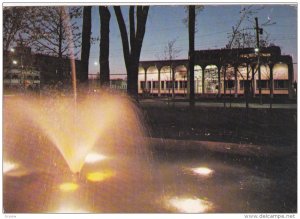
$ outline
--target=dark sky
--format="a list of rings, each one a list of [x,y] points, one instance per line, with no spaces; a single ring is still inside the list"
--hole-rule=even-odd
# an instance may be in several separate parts
[[[169,41],[176,39],[175,48],[180,51],[177,58],[187,58],[188,42],[188,29],[182,21],[187,15],[183,6],[173,5],[157,6],[152,5],[149,11],[145,35],[140,60],[155,60],[163,56],[165,47]],[[254,27],[254,17],[258,17],[259,25],[269,20],[277,23],[269,26],[264,26],[264,34],[269,34],[270,41],[276,45],[280,46],[283,54],[290,54],[293,58],[293,62],[297,63],[297,5],[279,5],[270,4],[266,5],[256,5],[252,7],[254,11],[261,9],[249,20],[245,19],[241,25],[242,28],[250,28]],[[232,31],[232,27],[237,24],[241,16],[240,10],[250,5],[234,4],[236,5],[206,5],[197,17],[197,29],[195,45],[195,50],[224,48],[229,41],[228,36]],[[120,34],[113,9],[110,7],[111,14],[110,35],[110,66],[111,74],[126,74],[122,49]],[[90,73],[95,73],[99,72],[99,66],[98,62],[99,56],[99,41],[91,47],[90,62]],[[98,7],[94,6],[92,12],[92,32],[93,36],[99,36],[100,23]],[[127,17],[128,13],[127,7],[123,7],[123,16]],[[294,65],[295,72],[297,72],[297,64]],[[255,31],[254,29],[249,31]]]

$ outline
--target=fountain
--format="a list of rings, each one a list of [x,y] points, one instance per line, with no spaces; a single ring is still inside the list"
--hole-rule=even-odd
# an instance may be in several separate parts
[[[73,91],[72,95],[59,95],[54,97],[44,96],[39,97],[31,96],[12,96],[4,97],[3,118],[3,191],[4,213],[90,213],[108,213],[115,212],[119,213],[162,212],[198,213],[211,212],[268,212],[277,211],[279,205],[280,211],[294,210],[294,203],[288,203],[287,197],[283,198],[284,190],[276,196],[278,180],[273,177],[264,166],[258,170],[242,165],[238,160],[238,165],[229,163],[226,156],[224,162],[204,152],[208,143],[200,143],[187,140],[187,144],[193,144],[194,148],[201,149],[201,153],[185,153],[186,148],[178,145],[178,141],[168,141],[164,143],[159,139],[151,150],[142,116],[138,108],[129,98],[122,94],[112,94],[102,90],[99,94],[94,93],[89,95],[77,94],[75,64],[71,58]],[[153,148],[166,148],[157,154],[153,156]],[[285,208],[280,206],[283,201],[292,207]],[[219,148],[219,143],[215,143],[213,148]],[[263,192],[264,198],[258,198]],[[179,150],[174,153],[174,146]],[[252,166],[258,167],[254,161]]]
[[[107,94],[88,96],[78,100],[75,108],[73,103],[73,99],[68,97],[54,98],[49,98],[45,97],[41,99],[32,97],[19,97],[5,99],[4,106],[4,124],[5,138],[16,141],[20,136],[20,132],[27,136],[19,140],[26,141],[32,134],[35,142],[43,135],[56,147],[64,158],[70,169],[73,173],[80,172],[87,156],[97,142],[101,141],[101,149],[105,155],[111,156],[115,153],[122,154],[129,154],[133,155],[137,151],[142,152],[146,147],[140,145],[147,145],[144,137],[144,128],[140,121],[135,107],[128,98],[124,97]],[[44,142],[40,142],[33,146],[40,151],[39,147],[43,147]]]
[[[113,94],[103,90],[99,93],[82,94],[86,91],[78,92],[77,88],[74,56],[71,45],[70,50],[71,54],[72,94],[59,93],[52,96],[43,95],[39,97],[29,95],[4,97],[4,156],[7,166],[5,175],[18,177],[21,182],[27,177],[34,180],[36,175],[44,176],[46,181],[40,183],[40,188],[32,189],[35,196],[44,193],[43,198],[47,197],[47,206],[36,206],[35,211],[42,207],[48,207],[39,211],[43,211],[61,212],[61,207],[56,205],[60,203],[71,203],[75,200],[84,200],[81,195],[90,194],[97,194],[105,199],[97,200],[109,211],[115,211],[117,206],[120,208],[140,203],[144,203],[139,197],[149,191],[153,190],[152,171],[150,167],[151,154],[148,149],[148,142],[145,137],[146,130],[142,121],[140,112],[130,98],[122,94]],[[68,15],[64,23],[66,27],[68,40],[72,45],[72,35],[68,27]],[[27,171],[21,175],[14,173],[16,167],[21,167]],[[122,193],[123,198],[118,200],[110,194],[119,194]],[[14,183],[9,183],[9,177],[6,181],[9,188]],[[91,197],[93,202],[100,197]],[[73,207],[68,205],[68,209]],[[11,196],[14,191],[9,193]],[[66,11],[62,10],[66,15]],[[105,185],[104,189],[101,185]]]
[[[136,196],[136,192],[144,191],[150,187],[144,187],[144,183],[151,185],[150,154],[147,147],[148,143],[145,137],[145,128],[141,121],[139,111],[129,98],[123,95],[108,94],[103,91],[99,94],[84,96],[79,96],[75,107],[73,98],[68,96],[60,97],[41,97],[28,96],[4,98],[4,156],[7,166],[5,171],[12,171],[17,166],[11,164],[15,162],[24,169],[28,170],[28,176],[38,173],[49,176],[52,184],[55,184],[55,191],[51,196],[57,198],[61,192],[66,193],[78,192],[82,193],[88,183],[103,183],[110,182],[108,188],[113,187],[117,193],[122,186],[127,185],[127,191],[123,193],[125,197]],[[9,172],[5,174],[18,176]],[[52,205],[58,201],[53,201]]]
[[[275,177],[269,171],[268,166],[262,164],[256,169],[258,162],[246,160],[246,166],[240,160],[234,161],[228,157],[220,158],[201,150],[201,153],[187,153],[178,147],[178,151],[165,150],[155,151],[146,135],[146,129],[142,121],[142,115],[127,96],[101,92],[101,94],[85,95],[79,95],[77,99],[76,110],[72,96],[47,97],[21,96],[10,96],[4,97],[3,120],[3,179],[4,213],[78,213],[109,213],[172,212],[193,213],[216,212],[259,212],[263,210],[276,212],[279,206],[281,211],[287,211],[293,206],[284,195],[286,191],[278,192],[278,183],[282,183],[281,177]],[[289,178],[282,170],[282,179]],[[279,163],[272,166],[277,169],[282,167]],[[283,201],[288,203],[287,207],[280,205]],[[265,194],[260,199],[258,194]]]

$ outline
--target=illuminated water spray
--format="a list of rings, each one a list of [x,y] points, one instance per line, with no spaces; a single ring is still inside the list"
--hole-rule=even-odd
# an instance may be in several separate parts
[[[12,97],[4,100],[4,111],[5,139],[16,139],[15,147],[21,147],[20,142],[31,145],[29,156],[31,152],[38,154],[45,149],[44,142],[36,142],[40,137],[41,134],[45,135],[57,148],[73,173],[80,172],[85,162],[94,162],[105,157],[130,156],[130,162],[144,159],[139,153],[145,149],[147,144],[144,138],[144,127],[141,121],[137,107],[133,104],[129,98],[123,95],[114,95],[101,91],[101,94],[95,94],[88,96],[80,95],[83,97],[77,100],[76,74],[73,41],[69,23],[70,19],[68,16],[67,9],[61,8],[64,15],[64,23],[70,47],[69,46],[72,74],[73,93],[72,97],[65,96],[51,97],[41,96],[39,99],[32,96]],[[94,146],[98,147],[100,153],[104,157],[92,155],[87,156],[92,150]],[[98,173],[91,178],[103,179],[103,173]],[[22,138],[18,143],[17,138]],[[24,138],[20,137],[22,135],[26,136]],[[120,165],[124,166],[124,162]]]
[[[5,113],[4,117],[5,133],[5,139],[9,139],[16,140],[20,138],[19,142],[30,146],[31,153],[42,153],[38,151],[48,150],[43,145],[44,141],[36,143],[41,133],[54,144],[63,156],[72,172],[79,172],[85,162],[91,163],[112,157],[121,156],[131,156],[130,160],[143,159],[141,153],[146,150],[147,144],[145,139],[144,128],[137,108],[128,97],[101,92],[101,95],[86,96],[77,101],[76,109],[74,110],[73,99],[69,97],[44,97],[40,98],[28,97],[17,97],[5,99]],[[91,153],[94,146],[98,149],[99,154]],[[76,112],[76,124],[74,124],[74,115]],[[21,135],[25,135],[26,139],[22,139]],[[24,147],[21,144],[14,147]]]
[[[72,33],[70,23],[71,25],[70,18],[68,13],[68,9],[65,7],[61,7],[61,9],[63,16],[64,19],[63,20],[64,29],[66,30],[66,34],[68,42],[68,48],[70,55],[71,73],[72,77],[72,81],[73,93],[75,106],[76,108],[77,98],[77,85],[76,81],[77,81],[76,75],[76,71],[74,47],[73,35]]]

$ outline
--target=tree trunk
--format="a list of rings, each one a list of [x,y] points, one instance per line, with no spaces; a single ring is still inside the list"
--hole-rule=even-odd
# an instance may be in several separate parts
[[[83,8],[83,18],[82,37],[81,57],[82,64],[81,69],[81,73],[79,77],[79,80],[82,82],[86,82],[88,81],[89,65],[90,48],[91,44],[91,11],[92,7],[90,6],[86,6],[84,7]]]
[[[130,41],[129,41],[126,27],[125,23],[120,6],[114,6],[114,10],[117,18],[122,41],[124,58],[127,72],[127,93],[132,97],[137,100],[138,98],[138,68],[143,39],[144,37],[147,18],[148,14],[149,6],[136,6],[136,28],[135,30],[134,13],[134,6],[130,6],[129,11],[130,27]]]
[[[129,72],[127,69],[128,74],[127,79],[127,93],[132,97],[137,100],[138,98],[138,67],[138,63],[132,63],[129,67]]]
[[[190,87],[190,106],[194,106],[195,91],[194,86],[194,55],[195,37],[195,6],[189,6],[189,23],[188,27],[189,33],[189,69],[190,73],[189,77]]]
[[[99,6],[99,10],[101,26],[100,35],[101,36],[100,41],[100,82],[101,86],[109,86],[110,78],[110,74],[109,76],[110,71],[109,66],[109,36],[110,28],[109,26],[110,22],[110,18],[111,16],[108,8],[104,6]]]

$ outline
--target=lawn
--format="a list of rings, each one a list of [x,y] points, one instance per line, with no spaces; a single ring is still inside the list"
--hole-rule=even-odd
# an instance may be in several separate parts
[[[297,110],[293,109],[249,109],[247,118],[246,109],[240,108],[229,108],[197,107],[193,109],[186,107],[170,107],[148,106],[141,106],[149,132],[150,137],[163,138],[169,138],[185,140],[195,140],[216,141],[264,145],[285,147],[284,146],[297,146]]]

